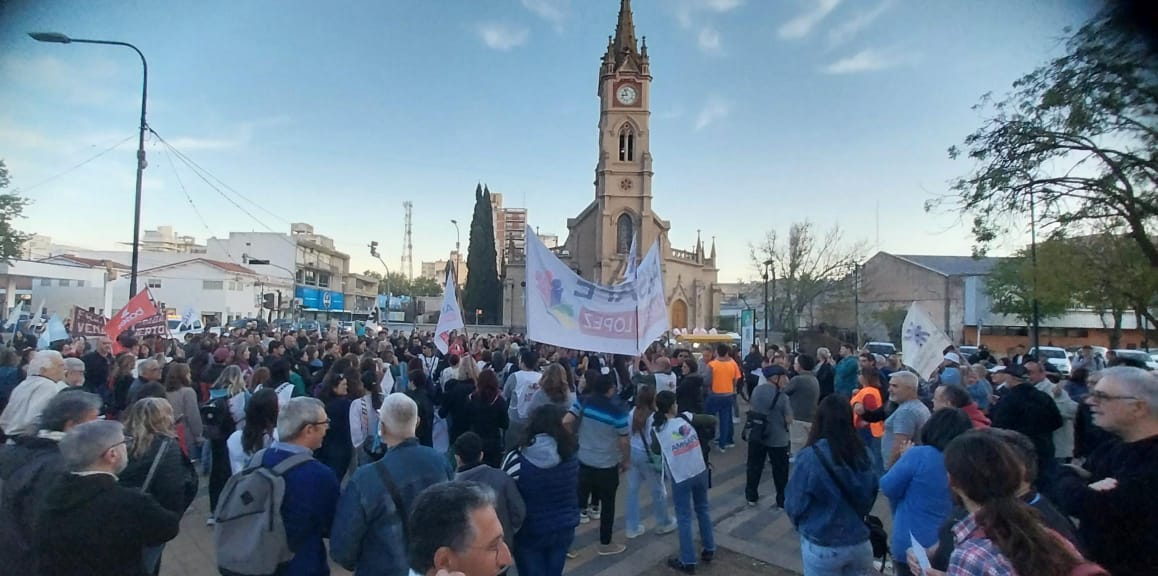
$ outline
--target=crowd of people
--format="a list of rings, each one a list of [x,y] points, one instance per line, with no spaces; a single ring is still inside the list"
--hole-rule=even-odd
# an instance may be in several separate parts
[[[598,522],[598,555],[615,556],[648,531],[677,535],[679,553],[666,561],[673,570],[691,574],[716,556],[711,504],[712,456],[746,442],[745,501],[758,508],[764,467],[771,465],[774,509],[782,509],[799,533],[804,574],[864,574],[883,556],[892,556],[895,574],[1148,574],[1158,563],[1158,506],[1151,493],[1158,476],[1158,376],[1131,366],[1081,366],[1063,380],[1032,358],[967,358],[949,348],[936,375],[923,379],[898,356],[883,358],[847,345],[811,354],[754,346],[745,354],[728,344],[698,349],[657,344],[637,358],[555,348],[514,335],[453,335],[444,354],[437,351],[432,335],[381,330],[354,335],[236,329],[224,335],[194,334],[181,343],[155,338],[56,342],[49,350],[0,350],[0,428],[8,441],[0,450],[0,565],[19,574],[158,575],[164,551],[206,476],[217,565],[222,574],[328,575],[331,562],[364,575],[498,575],[513,565],[525,576],[562,575],[580,523]],[[889,501],[891,535],[871,513],[880,493]],[[625,474],[623,526],[616,527],[616,503]]]

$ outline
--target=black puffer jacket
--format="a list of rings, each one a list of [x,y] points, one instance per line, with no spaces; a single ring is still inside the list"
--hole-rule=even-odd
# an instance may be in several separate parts
[[[194,466],[181,450],[176,438],[159,436],[154,438],[149,450],[141,457],[130,457],[128,465],[119,476],[120,485],[129,488],[139,488],[143,486],[150,468],[163,443],[168,443],[159,463],[153,479],[147,491],[160,505],[169,510],[182,515],[197,494],[198,477]]]
[[[32,436],[19,436],[14,439],[14,444],[0,446],[0,479],[3,483],[2,500],[0,507],[0,566],[4,567],[1,571],[12,574],[37,574],[33,549],[33,540],[35,515],[46,494],[64,472],[63,460],[60,456],[57,439]]]

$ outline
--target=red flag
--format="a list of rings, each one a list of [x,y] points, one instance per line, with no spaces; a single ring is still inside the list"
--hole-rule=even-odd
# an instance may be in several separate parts
[[[147,288],[136,295],[115,315],[105,325],[106,335],[115,342],[119,335],[142,321],[158,314],[156,307],[150,297]]]

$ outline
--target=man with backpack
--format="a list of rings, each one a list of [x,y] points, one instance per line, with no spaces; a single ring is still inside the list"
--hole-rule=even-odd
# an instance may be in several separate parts
[[[783,387],[788,381],[788,374],[781,366],[772,365],[764,368],[765,382],[756,386],[752,393],[748,422],[745,429],[748,441],[746,499],[749,506],[755,506],[759,499],[758,488],[766,459],[771,463],[776,494],[776,508],[784,508],[789,471],[789,427],[794,420],[789,396],[783,393]]]
[[[322,403],[315,398],[299,397],[290,399],[279,411],[277,431],[280,440],[254,455],[251,464],[230,479],[222,493],[215,513],[216,523],[214,538],[219,570],[225,576],[240,576],[277,574],[281,576],[307,576],[330,574],[324,542],[332,525],[340,489],[338,480],[330,468],[313,458],[312,452],[320,447],[330,424]]]
[[[361,467],[353,474],[340,498],[331,536],[331,556],[335,562],[361,575],[384,576],[406,576],[408,572],[409,515],[419,494],[427,487],[454,479],[454,472],[445,456],[431,448],[420,444],[416,436],[419,417],[417,404],[406,393],[394,393],[385,398],[379,412],[381,438],[388,450],[381,460]]]

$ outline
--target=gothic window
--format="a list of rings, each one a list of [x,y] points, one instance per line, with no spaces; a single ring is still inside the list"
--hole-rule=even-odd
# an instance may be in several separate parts
[[[634,157],[634,132],[629,124],[625,124],[621,129],[619,133],[619,161],[633,161]]]
[[[623,214],[617,219],[616,234],[616,252],[620,254],[625,254],[629,252],[632,239],[634,235],[634,227],[632,219],[629,214]]]

